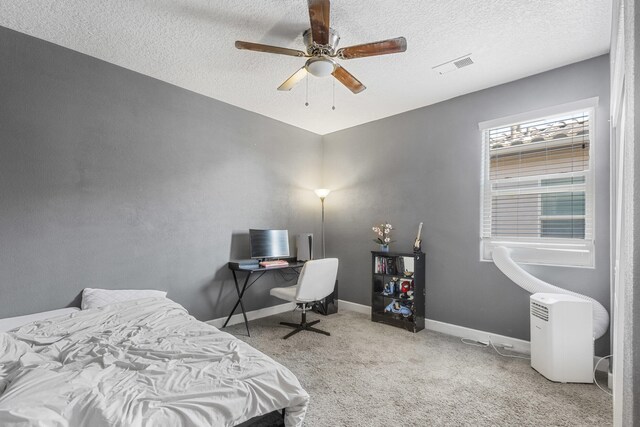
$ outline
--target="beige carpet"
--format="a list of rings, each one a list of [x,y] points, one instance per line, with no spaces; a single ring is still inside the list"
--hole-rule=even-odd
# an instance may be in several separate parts
[[[250,322],[252,336],[248,339],[243,323],[225,329],[286,366],[296,375],[312,398],[304,426],[592,426],[612,425],[612,403],[610,397],[591,384],[559,384],[548,381],[530,367],[529,361],[502,357],[491,349],[465,345],[457,338],[425,330],[415,334],[392,327],[371,322],[366,315],[345,311],[325,317],[311,312],[310,319],[322,318],[317,327],[331,332],[331,337],[305,331],[285,340],[281,339],[290,329],[279,325],[279,321],[299,321],[300,313],[287,313]]]

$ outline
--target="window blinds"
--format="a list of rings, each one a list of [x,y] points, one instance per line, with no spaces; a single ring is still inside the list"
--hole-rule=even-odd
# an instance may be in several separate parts
[[[481,239],[506,241],[556,244],[593,241],[593,226],[590,160],[592,112],[586,110],[569,114],[565,114],[504,126],[485,129],[483,134],[485,170]]]

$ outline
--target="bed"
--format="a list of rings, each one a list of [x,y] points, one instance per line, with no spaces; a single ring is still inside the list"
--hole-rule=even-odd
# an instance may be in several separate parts
[[[285,409],[285,426],[301,426],[306,412],[309,397],[293,374],[286,368],[242,341],[194,318],[180,305],[166,298],[144,298],[66,314],[50,319],[34,321],[9,332],[0,332],[0,426],[234,426],[261,415]]]

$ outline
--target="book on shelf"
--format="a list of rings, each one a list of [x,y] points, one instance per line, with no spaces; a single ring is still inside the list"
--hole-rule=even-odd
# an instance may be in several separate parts
[[[380,258],[379,256],[375,256],[374,259],[374,273],[376,274],[380,274],[382,273],[380,263]]]
[[[374,273],[379,274],[386,274],[393,275],[397,274],[397,270],[394,257],[390,257],[376,256],[374,259]]]

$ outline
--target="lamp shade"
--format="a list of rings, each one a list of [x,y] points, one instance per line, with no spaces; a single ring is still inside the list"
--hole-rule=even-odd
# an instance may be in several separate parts
[[[323,199],[330,193],[330,190],[328,189],[318,189],[314,190],[316,195],[320,198]]]
[[[326,77],[332,74],[335,68],[334,62],[329,59],[321,57],[313,57],[307,61],[306,66],[307,71],[311,74],[317,77]]]

